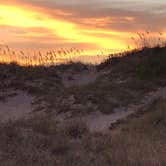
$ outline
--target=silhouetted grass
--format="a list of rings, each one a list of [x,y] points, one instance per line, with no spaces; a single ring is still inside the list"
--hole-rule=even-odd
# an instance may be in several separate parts
[[[41,51],[27,52],[22,50],[20,51],[13,50],[7,45],[2,45],[1,43],[0,48],[0,63],[16,63],[22,66],[37,66],[46,65],[44,66],[52,65],[56,65],[69,63],[70,61],[74,59],[74,57],[78,57],[84,55],[84,50],[75,48],[65,49],[62,48],[57,50],[54,49],[46,51]]]
[[[43,110],[49,111],[42,116],[36,116],[27,120],[22,120],[0,124],[0,165],[5,166],[34,166],[47,165],[52,166],[56,165],[73,166],[77,165],[82,166],[94,166],[98,165],[107,166],[115,165],[120,166],[147,166],[166,165],[165,154],[166,150],[165,146],[166,142],[166,119],[165,108],[166,110],[165,100],[160,100],[152,104],[145,114],[129,119],[116,127],[112,131],[105,133],[89,133],[88,126],[80,121],[67,121],[60,125],[54,118],[56,112],[70,112],[74,117],[80,113],[80,115],[92,112],[97,110],[107,114],[111,113],[117,107],[122,107],[138,101],[147,93],[160,86],[161,82],[165,87],[166,65],[166,47],[155,47],[153,48],[144,48],[141,50],[137,50],[121,53],[118,57],[112,56],[104,62],[96,67],[99,75],[96,81],[90,84],[78,87],[65,88],[62,84],[61,76],[67,70],[72,68],[75,71],[80,72],[83,70],[88,70],[89,66],[78,63],[69,63],[65,65],[53,66],[45,66],[41,65],[35,66],[31,65],[25,66],[20,66],[16,63],[4,64],[0,64],[0,90],[5,89],[14,88],[24,90],[32,94],[37,96],[37,101],[39,104],[44,101],[46,105]],[[73,109],[73,105],[77,106],[77,109]],[[71,95],[74,100],[71,104]],[[40,112],[41,110],[42,107],[38,107]]]
[[[123,54],[125,55],[115,57],[111,57],[104,62],[97,66],[98,70],[107,69],[112,68],[112,71],[118,72],[122,74],[122,75],[125,73],[130,74],[134,74],[138,76],[139,78],[144,79],[149,79],[159,77],[163,75],[165,75],[166,67],[166,47],[156,47],[152,48],[145,48],[141,50],[136,50],[126,53]]]

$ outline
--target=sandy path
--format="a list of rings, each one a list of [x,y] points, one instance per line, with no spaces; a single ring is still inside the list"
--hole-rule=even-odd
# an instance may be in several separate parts
[[[95,81],[97,77],[97,71],[96,73],[95,69],[91,68],[93,69],[83,70],[79,72],[74,73],[71,71],[67,71],[63,74],[62,79],[62,83],[63,81],[64,86],[68,88],[68,87],[77,86],[86,85]]]
[[[145,110],[156,100],[160,98],[166,99],[166,87],[163,87],[146,95],[138,104],[132,104],[128,106],[124,107],[116,108],[111,115],[107,115],[100,112],[94,112],[85,116],[77,118],[76,117],[72,118],[68,118],[65,114],[57,115],[57,119],[59,119],[62,123],[65,121],[77,120],[76,121],[80,120],[86,123],[91,133],[92,132],[104,132],[108,131],[110,127],[114,124],[116,124],[119,120],[123,120],[127,118],[129,116],[141,110]]]
[[[99,112],[96,112],[98,113],[88,115],[82,118],[87,124],[87,125],[92,132],[96,131],[100,132],[103,131],[108,130],[111,126],[112,125],[116,123],[120,120],[126,119],[129,115],[133,114],[140,110],[145,110],[156,100],[160,98],[166,99],[166,87],[164,87],[152,92],[147,95],[141,100],[139,104],[136,105],[132,104],[127,107],[119,108],[115,109],[113,113],[109,115],[105,115]]]
[[[140,102],[140,103],[136,105],[132,104],[126,107],[123,107],[115,109],[112,114],[108,115],[103,114],[100,112],[92,113],[85,116],[80,119],[85,122],[87,125],[90,131],[95,132],[95,131],[100,132],[102,132],[108,130],[111,126],[112,125],[116,123],[120,120],[126,119],[128,116],[135,113],[141,109],[145,109],[153,103],[156,99],[161,98],[165,98],[166,100],[166,87],[163,87],[146,95]],[[72,73],[71,71],[65,72],[62,78],[64,78],[62,80],[65,87],[69,87],[76,86],[85,85],[94,82],[98,76],[105,74],[104,72],[100,73],[98,73],[94,70],[93,69],[91,70],[84,70],[80,72],[76,73]],[[65,119],[65,115],[62,115],[63,118],[61,119]]]
[[[10,97],[4,102],[0,102],[0,121],[2,121],[4,122],[11,119],[12,120],[14,120],[25,117],[27,114],[27,113],[31,112],[32,108],[31,107],[31,103],[33,100],[33,98],[25,93],[25,92],[18,91],[16,95],[12,97]]]

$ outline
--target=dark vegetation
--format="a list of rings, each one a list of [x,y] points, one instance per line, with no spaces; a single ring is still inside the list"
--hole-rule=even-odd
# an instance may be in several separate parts
[[[147,48],[126,53],[121,57],[112,57],[96,67],[98,76],[95,82],[87,85],[76,87],[65,88],[62,83],[62,75],[68,68],[79,71],[88,70],[88,66],[79,63],[75,64],[71,63],[67,65],[53,66],[46,67],[42,66],[35,66],[23,67],[14,63],[10,64],[0,64],[0,91],[12,88],[26,91],[36,97],[33,105],[39,105],[37,111],[48,110],[43,115],[34,113],[34,117],[26,120],[24,119],[12,122],[4,123],[0,123],[0,165],[5,166],[39,166],[43,165],[54,166],[138,166],[166,166],[166,161],[165,157],[166,153],[166,101],[161,99],[158,100],[148,107],[146,111],[122,122],[112,130],[104,134],[100,133],[90,133],[87,125],[80,121],[67,121],[67,123],[61,124],[54,119],[54,113],[62,113],[71,112],[72,117],[85,114],[95,111],[100,111],[109,115],[116,107],[126,106],[130,104],[139,102],[147,93],[159,88],[166,86],[166,47],[157,47],[153,48]],[[41,107],[43,100],[45,103],[44,108]]]
[[[79,110],[73,112],[77,113],[81,111],[82,113],[86,113],[86,112],[99,110],[105,113],[110,113],[114,108],[119,107],[127,106],[129,104],[137,102],[145,95],[149,92],[156,89],[156,88],[161,87],[166,85],[166,47],[156,47],[154,48],[144,48],[142,51],[138,50],[126,53],[120,57],[112,57],[96,67],[99,74],[99,76],[95,82],[91,84],[79,87],[73,87],[65,90],[64,97],[68,98],[72,95],[74,95],[76,104],[82,104],[82,106],[88,106],[86,107],[82,107],[82,112],[79,106]],[[70,109],[70,105],[68,105],[67,111],[72,111],[73,108]]]
[[[56,69],[56,67],[50,66],[52,67],[36,66],[20,66],[15,63],[10,63],[12,64],[0,64],[0,89],[3,91],[10,89],[21,90],[26,91],[30,94],[37,96],[43,95],[50,92],[52,87],[56,89],[61,89],[58,87],[61,87],[61,79],[60,75]]]
[[[35,110],[41,110],[41,108],[51,111],[61,113],[68,112],[72,112],[72,115],[85,114],[91,111],[100,111],[107,114],[111,113],[114,108],[122,107],[132,103],[138,102],[147,93],[159,87],[166,85],[166,47],[160,47],[159,46],[152,48],[144,48],[141,50],[135,50],[127,53],[123,53],[119,56],[115,57],[109,56],[111,57],[101,64],[95,67],[96,69],[97,80],[93,83],[87,85],[76,87],[64,88],[62,81],[62,76],[68,69],[72,72],[80,72],[84,70],[88,71],[90,66],[79,63],[70,63],[65,65],[53,66],[33,66],[23,67],[14,63],[10,64],[0,64],[0,76],[1,80],[0,87],[1,89],[14,88],[21,90],[25,90],[29,93],[37,96],[34,104],[40,105]],[[47,103],[45,106],[41,106],[43,101]]]
[[[121,55],[123,57],[111,57],[107,60],[101,64],[97,66],[98,70],[101,70],[107,68],[112,68],[113,72],[115,69],[115,72],[119,72],[122,74],[131,74],[141,79],[149,79],[156,78],[162,76],[164,76],[166,73],[166,47],[162,47],[156,46],[158,47],[150,48],[144,48],[141,50],[128,52]]]
[[[146,165],[154,166],[159,165],[163,166],[166,165],[165,152],[166,154],[166,144],[165,140],[166,136],[166,101],[162,100],[158,100],[149,107],[145,114],[140,116],[140,115],[126,121],[109,132],[104,134],[100,133],[90,133],[84,124],[77,121],[69,123],[60,126],[55,120],[47,116],[37,116],[28,120],[21,120],[14,122],[9,122],[6,124],[0,124],[0,161],[2,166],[37,166],[44,165],[55,166],[53,165],[62,166],[74,166],[78,165],[81,166],[94,166],[98,165],[109,166],[148,166]]]

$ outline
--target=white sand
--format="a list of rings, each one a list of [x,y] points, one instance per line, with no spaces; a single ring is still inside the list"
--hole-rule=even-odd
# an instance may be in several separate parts
[[[33,100],[33,98],[25,93],[26,92],[17,91],[17,95],[12,97],[9,97],[6,102],[0,102],[0,121],[14,120],[25,117],[28,113],[30,113],[32,109],[31,107],[31,103]]]
[[[123,120],[127,118],[128,116],[133,114],[143,109],[144,110],[145,110],[156,100],[160,98],[166,99],[166,87],[162,88],[150,93],[143,98],[138,104],[132,104],[128,106],[124,107],[116,108],[111,114],[107,115],[100,112],[94,112],[90,114],[88,114],[80,118],[73,117],[72,120],[80,120],[86,123],[88,127],[91,132],[104,132],[108,131],[110,127],[114,124],[116,124],[119,120]],[[65,113],[57,116],[58,119],[61,119],[61,122],[71,120],[71,119],[66,119]]]
[[[102,131],[108,130],[111,125],[116,123],[117,121],[125,119],[130,115],[133,114],[142,109],[146,110],[154,101],[160,98],[166,99],[166,87],[162,88],[161,88],[155,91],[150,93],[141,100],[139,104],[135,105],[132,104],[127,107],[119,108],[114,110],[114,113],[113,113],[109,115],[105,115],[99,112],[88,115],[85,117],[83,117],[83,119],[87,124],[87,125],[92,132],[95,131],[101,132]]]
[[[97,77],[97,72],[94,70],[83,70],[81,71],[76,73],[72,73],[72,71],[67,71],[63,74],[62,79],[62,81],[65,87],[69,87],[76,86],[86,85],[95,81]]]

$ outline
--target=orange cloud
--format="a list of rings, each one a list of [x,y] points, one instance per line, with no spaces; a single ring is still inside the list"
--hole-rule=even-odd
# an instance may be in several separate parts
[[[0,4],[0,26],[1,28],[0,33],[2,40],[8,43],[13,43],[14,46],[18,45],[21,49],[22,45],[25,49],[27,42],[27,48],[32,48],[36,46],[39,48],[66,47],[75,47],[82,48],[87,50],[87,54],[93,54],[100,50],[109,50],[120,51],[126,49],[130,39],[136,33],[147,28],[146,24],[156,28],[156,30],[161,29],[161,32],[164,25],[163,18],[158,19],[156,15],[151,19],[149,19],[149,14],[136,12],[133,12],[120,9],[111,9],[111,10],[100,8],[92,8],[85,6],[78,6],[78,9],[68,8],[66,6],[56,7],[56,3],[53,3],[55,8],[48,7],[49,3],[51,4],[51,2],[41,1],[41,5],[35,1],[31,0],[29,2],[25,0],[8,0],[4,3]],[[154,26],[155,20],[159,20],[159,25]],[[47,4],[46,6],[42,5],[44,2]],[[161,27],[158,26],[161,24]],[[36,2],[37,4],[33,3]]]
[[[30,9],[25,9],[20,6],[18,6],[0,5],[0,14],[1,16],[0,21],[0,25],[13,26],[24,29],[29,28],[33,28],[40,27],[42,28],[47,29],[52,33],[53,37],[54,35],[60,38],[66,39],[72,43],[91,43],[93,46],[94,44],[98,46],[99,47],[95,49],[110,49],[108,48],[112,47],[115,49],[123,49],[126,47],[125,43],[118,39],[119,38],[112,40],[109,35],[110,34],[114,34],[122,36],[127,34],[122,32],[110,31],[97,29],[96,28],[94,33],[94,29],[86,29],[75,23],[67,20],[61,19],[58,16],[53,18],[46,14]],[[25,36],[33,34],[37,36],[43,33],[39,30],[36,34],[32,31],[27,32]],[[105,34],[108,34],[108,38],[106,35],[102,38],[98,36],[98,32]],[[97,22],[103,22],[104,25],[104,22],[109,19],[107,17],[105,21],[105,19],[96,19]],[[85,32],[89,31],[89,33],[88,34]]]

